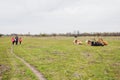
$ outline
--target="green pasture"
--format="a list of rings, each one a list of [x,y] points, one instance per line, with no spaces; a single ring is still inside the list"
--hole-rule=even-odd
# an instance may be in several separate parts
[[[10,42],[11,37],[1,37],[0,40],[0,64],[2,67],[3,65],[5,70],[0,72],[0,80],[37,80],[36,76],[32,73],[33,72],[19,60],[11,53],[11,48],[13,48],[13,53],[20,57],[33,66],[44,75],[44,77],[48,80],[120,80],[120,37],[103,37],[104,40],[108,41],[109,45],[101,47],[99,46],[95,47],[91,46],[88,46],[85,42],[85,40],[95,38],[93,37],[78,37],[83,43],[83,45],[75,45],[72,43],[74,38],[72,37],[22,37],[23,39],[22,45],[16,45],[12,46],[11,41]],[[0,68],[0,70],[4,70],[2,69]]]

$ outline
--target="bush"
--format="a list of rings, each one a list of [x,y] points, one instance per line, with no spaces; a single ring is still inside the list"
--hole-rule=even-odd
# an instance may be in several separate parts
[[[0,37],[4,36],[2,35],[4,34],[0,34]]]

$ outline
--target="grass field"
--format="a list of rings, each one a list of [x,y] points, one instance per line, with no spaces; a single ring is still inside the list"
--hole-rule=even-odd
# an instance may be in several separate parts
[[[32,73],[32,71],[28,68],[19,60],[11,53],[11,47],[13,47],[13,53],[20,57],[33,66],[43,74],[47,80],[120,80],[120,37],[104,37],[103,39],[107,41],[108,41],[109,45],[108,46],[100,47],[95,47],[86,45],[85,41],[86,39],[90,39],[93,37],[79,37],[78,39],[82,40],[84,42],[83,45],[73,45],[72,40],[73,42],[73,37],[23,37],[23,41],[22,45],[17,45],[12,46],[10,41],[11,37],[1,37],[0,40],[0,80],[37,80],[36,76]]]

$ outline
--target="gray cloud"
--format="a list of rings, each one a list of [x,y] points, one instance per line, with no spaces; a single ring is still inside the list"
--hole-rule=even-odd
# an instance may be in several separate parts
[[[71,32],[75,30],[79,30],[81,32],[98,32],[96,31],[103,32],[119,32],[120,30],[120,4],[119,6],[120,2],[119,0],[16,0],[1,0],[0,3],[0,32],[3,33],[13,33],[11,32],[20,33],[24,33],[28,32],[35,33],[39,33],[44,32],[42,33],[47,33],[58,32],[56,33],[65,32]]]

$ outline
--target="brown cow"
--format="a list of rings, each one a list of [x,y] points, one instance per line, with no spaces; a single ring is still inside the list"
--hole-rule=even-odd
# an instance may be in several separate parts
[[[82,41],[75,39],[73,40],[73,44],[82,45]]]
[[[100,42],[104,45],[108,45],[108,42],[103,40],[104,39],[100,38],[99,37],[98,42]]]
[[[108,45],[108,42],[103,40],[104,39],[100,38],[97,40],[93,39],[95,40],[88,40],[85,42],[89,45],[94,46],[103,46]]]
[[[104,46],[101,42],[88,40],[86,41],[88,45],[93,46]]]

